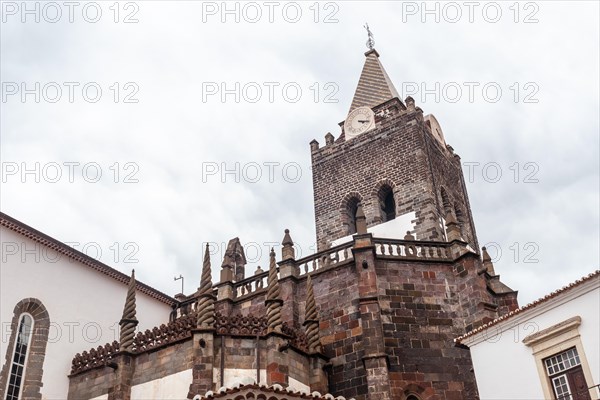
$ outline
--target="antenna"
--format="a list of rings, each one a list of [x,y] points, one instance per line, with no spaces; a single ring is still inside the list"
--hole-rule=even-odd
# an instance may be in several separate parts
[[[174,277],[174,281],[181,280],[181,287],[182,287],[181,291],[182,295],[184,291],[184,278],[180,273],[180,276],[178,277]]]

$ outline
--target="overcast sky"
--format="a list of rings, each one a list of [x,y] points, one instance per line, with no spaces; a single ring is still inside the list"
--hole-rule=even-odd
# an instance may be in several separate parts
[[[268,263],[268,246],[283,239],[283,229],[289,228],[302,256],[314,252],[315,231],[309,142],[314,138],[323,144],[326,132],[339,136],[338,123],[346,117],[363,64],[366,38],[365,21],[371,25],[380,59],[403,98],[411,94],[423,111],[437,116],[447,140],[461,157],[479,242],[489,246],[497,271],[507,285],[517,290],[522,305],[599,268],[599,9],[597,1],[475,2],[471,7],[460,2],[413,2],[228,2],[228,14],[221,2],[168,1],[129,2],[27,3],[29,14],[21,2],[2,2],[1,55],[2,102],[1,107],[2,211],[78,249],[126,273],[135,268],[138,279],[174,296],[182,287],[172,278],[183,274],[188,295],[198,287],[204,242],[225,243],[237,235],[246,246],[249,272]],[[212,256],[214,281],[218,281],[221,253]]]

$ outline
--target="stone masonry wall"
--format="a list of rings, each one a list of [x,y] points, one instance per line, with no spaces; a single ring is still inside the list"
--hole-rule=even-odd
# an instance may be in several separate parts
[[[131,382],[131,386],[137,385],[193,368],[192,340],[188,339],[156,350],[134,355],[130,357],[133,367],[133,376]],[[110,392],[117,383],[116,378],[116,370],[110,367],[104,366],[71,376],[68,397],[72,399],[85,399],[97,397]],[[119,355],[114,362],[119,363]]]
[[[155,351],[143,353],[134,358],[135,368],[131,386],[133,386],[157,379],[189,369],[193,368],[193,355],[192,340],[189,339],[184,341],[171,345]]]
[[[389,367],[390,398],[404,399],[412,392],[424,399],[446,399],[475,398],[477,391],[468,350],[454,346],[453,339],[478,326],[516,307],[516,296],[514,292],[495,297],[488,288],[486,274],[482,273],[482,263],[477,254],[467,253],[454,262],[442,261],[418,261],[400,260],[391,256],[376,256],[377,292],[376,300],[381,310],[381,325],[382,333],[381,343],[372,345],[384,349]],[[374,339],[363,335],[374,327],[364,327],[365,320],[361,320],[358,267],[353,261],[313,272],[312,278],[320,325],[320,337],[325,355],[330,358],[330,366],[327,370],[329,379],[329,392],[336,396],[353,397],[359,400],[367,399],[368,385],[367,367],[375,361],[365,358],[365,345]],[[294,321],[285,321],[291,325],[301,326],[304,317],[306,278],[292,279],[294,297],[287,300],[295,303],[300,317]],[[247,298],[233,304],[232,313],[236,314],[251,307],[261,316],[264,311],[264,293],[258,292],[255,299]],[[253,350],[249,350],[247,363],[254,359]],[[239,343],[236,347],[245,347]]]
[[[113,369],[105,367],[87,371],[87,372],[70,377],[68,397],[70,399],[91,399],[108,393],[110,389],[114,386],[116,382],[115,380],[116,376]]]
[[[397,100],[392,100],[388,107],[395,109],[388,118],[379,120],[376,130],[365,133],[349,141],[339,139],[333,143],[312,151],[313,182],[317,240],[320,251],[331,241],[350,234],[345,209],[345,202],[352,196],[358,197],[362,203],[368,226],[372,226],[382,221],[377,194],[378,190],[384,182],[393,186],[397,215],[401,215],[412,211],[416,212],[416,239],[421,240],[443,240],[437,208],[426,145],[423,137],[432,135],[425,130],[422,111],[410,102],[407,109]]]
[[[446,148],[437,140],[433,136],[426,127],[422,128],[428,132],[424,135],[428,156],[428,160],[431,169],[433,194],[431,192],[432,197],[436,199],[436,215],[440,218],[446,218],[446,211],[442,203],[441,192],[443,187],[448,197],[451,207],[454,211],[458,209],[463,214],[458,216],[461,220],[461,230],[463,234],[463,238],[474,248],[479,248],[472,216],[468,195],[465,188],[464,177],[461,165],[460,157]]]

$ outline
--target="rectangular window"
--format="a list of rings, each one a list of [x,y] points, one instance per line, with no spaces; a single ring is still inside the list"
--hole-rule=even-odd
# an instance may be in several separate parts
[[[556,400],[586,400],[590,399],[588,388],[586,383],[577,349],[574,347],[560,353],[544,359],[544,363],[548,377],[550,379]]]

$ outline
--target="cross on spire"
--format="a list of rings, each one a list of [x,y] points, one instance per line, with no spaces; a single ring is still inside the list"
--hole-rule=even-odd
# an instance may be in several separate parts
[[[369,49],[372,50],[374,49],[374,43],[375,45],[374,37],[368,25],[368,23],[365,23],[364,27],[367,31],[368,37],[366,44]]]

